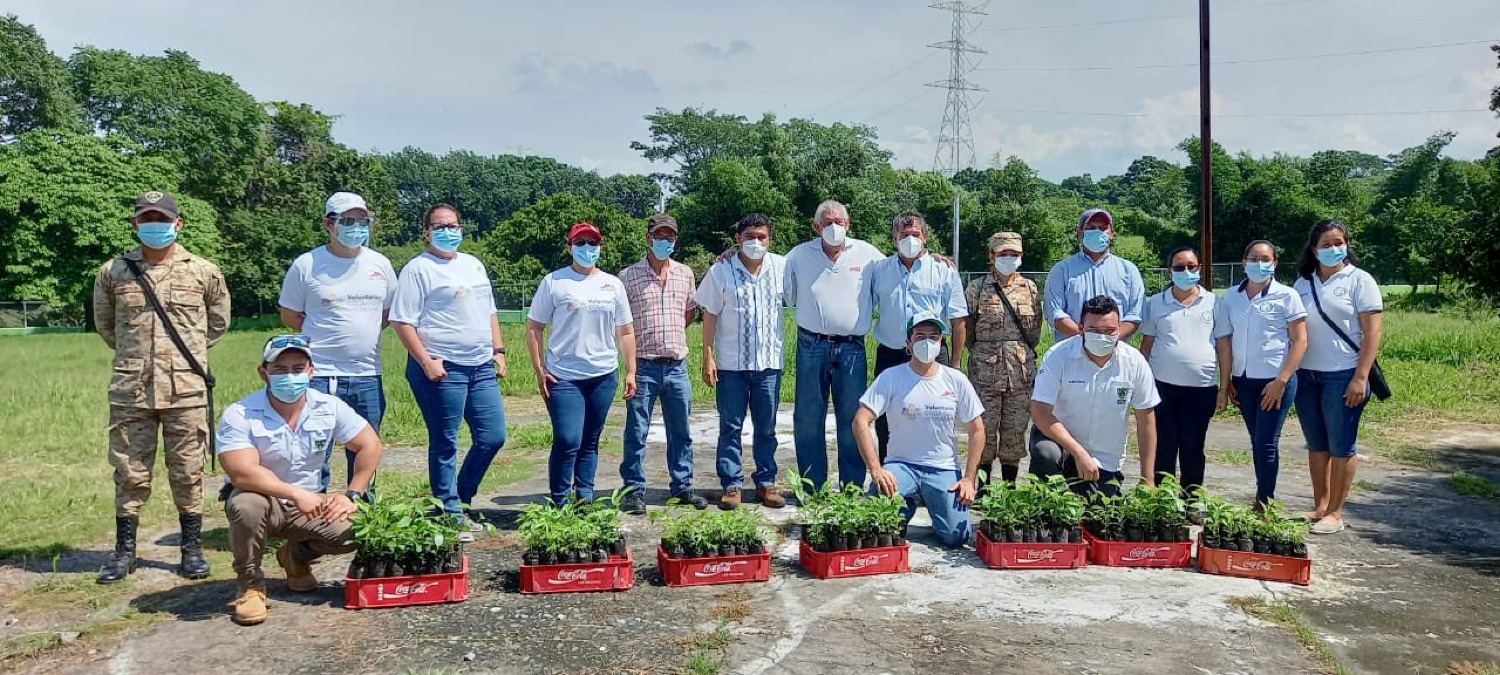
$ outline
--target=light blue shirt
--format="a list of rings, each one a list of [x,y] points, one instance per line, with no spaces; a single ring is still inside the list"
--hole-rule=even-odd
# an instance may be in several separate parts
[[[1218,385],[1215,328],[1217,298],[1214,293],[1199,287],[1197,294],[1190,304],[1185,304],[1176,297],[1171,287],[1147,299],[1140,333],[1155,340],[1148,360],[1156,380],[1163,383],[1184,387],[1214,387]]]
[[[1049,326],[1064,317],[1080,323],[1084,302],[1101,295],[1110,296],[1120,305],[1120,321],[1141,323],[1145,297],[1144,284],[1138,268],[1134,263],[1110,253],[1097,263],[1085,253],[1081,252],[1060,261],[1049,272],[1045,286],[1045,312]]]
[[[316,492],[325,489],[322,474],[326,456],[335,443],[346,444],[369,426],[368,422],[336,396],[309,389],[295,429],[270,405],[265,388],[250,394],[226,408],[220,419],[217,434],[217,453],[221,455],[248,449],[258,452],[260,465],[268,469],[284,482]]]
[[[957,271],[951,266],[935,260],[930,254],[924,252],[908,269],[895,254],[873,263],[866,271],[871,305],[878,313],[874,328],[875,337],[884,347],[901,350],[907,343],[907,324],[911,317],[920,312],[929,312],[950,320],[968,316],[967,301]]]
[[[1298,294],[1290,288],[1272,280],[1267,287],[1253,297],[1247,295],[1245,281],[1231,288],[1227,294],[1216,303],[1215,339],[1231,337],[1232,367],[1231,375],[1266,380],[1278,377],[1291,345],[1289,326],[1306,320],[1307,312]]]

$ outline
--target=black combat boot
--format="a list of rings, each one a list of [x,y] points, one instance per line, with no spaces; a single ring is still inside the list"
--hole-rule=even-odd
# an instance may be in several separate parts
[[[101,584],[107,584],[119,582],[136,569],[136,537],[138,522],[138,516],[116,516],[116,547],[111,557],[101,568],[97,582]]]
[[[181,530],[181,562],[178,571],[179,575],[189,579],[204,579],[210,575],[210,567],[202,554],[202,514],[179,514],[179,519]]]

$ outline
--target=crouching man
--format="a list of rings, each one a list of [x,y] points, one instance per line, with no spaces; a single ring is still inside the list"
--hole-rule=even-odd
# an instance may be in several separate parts
[[[968,541],[972,530],[967,506],[975,499],[978,472],[986,436],[981,416],[984,411],[977,392],[962,371],[937,363],[947,325],[936,313],[920,312],[911,318],[907,331],[908,363],[882,371],[860,400],[861,407],[854,417],[854,429],[860,453],[875,482],[870,492],[904,497],[907,504],[902,516],[909,522],[915,511],[914,498],[920,492],[931,517],[933,530],[942,546],[957,547]],[[881,414],[889,421],[890,436],[886,459],[882,466],[871,426]],[[968,436],[968,455],[961,466],[958,460],[956,422],[963,422]]]
[[[234,487],[226,503],[238,592],[234,605],[234,621],[243,625],[260,624],[267,616],[265,584],[261,564],[268,537],[287,540],[275,555],[286,574],[288,591],[311,592],[319,586],[310,564],[321,555],[347,553],[354,549],[350,519],[376,471],[383,448],[371,425],[338,397],[308,389],[314,368],[306,335],[284,335],[271,338],[265,345],[259,375],[268,385],[226,408],[218,427],[218,452],[222,464]],[[321,494],[324,462],[335,444],[341,444],[356,458],[347,491],[335,495]]]

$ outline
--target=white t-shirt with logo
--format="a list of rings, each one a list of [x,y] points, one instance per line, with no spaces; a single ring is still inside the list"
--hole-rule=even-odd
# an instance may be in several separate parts
[[[1112,358],[1101,368],[1085,355],[1082,335],[1076,335],[1054,345],[1047,351],[1037,372],[1032,401],[1053,405],[1054,414],[1064,427],[1106,471],[1120,472],[1128,440],[1129,408],[1150,409],[1159,405],[1160,399],[1150,366],[1138,350],[1126,343],[1119,343]]]
[[[619,357],[616,339],[617,328],[632,324],[633,319],[627,294],[621,279],[599,270],[585,277],[570,266],[555,271],[543,278],[532,301],[528,319],[552,326],[545,361],[547,371],[561,380],[585,380],[605,375],[618,369]]]
[[[962,371],[940,365],[937,373],[931,377],[922,377],[908,363],[882,371],[860,399],[861,405],[879,416],[886,416],[890,432],[887,459],[926,467],[959,470],[956,432],[958,423],[967,424],[982,415],[984,409],[977,393]]]
[[[1293,285],[1308,314],[1307,326],[1308,348],[1299,368],[1322,372],[1335,372],[1357,368],[1360,353],[1335,332],[1318,312],[1312,293],[1318,291],[1323,311],[1357,346],[1363,341],[1364,331],[1359,319],[1362,314],[1383,311],[1383,298],[1378,284],[1370,273],[1347,264],[1325,282],[1315,273],[1310,284],[1306,278],[1299,278]]]
[[[431,356],[463,366],[477,366],[493,359],[492,319],[496,311],[491,283],[484,265],[474,256],[460,252],[450,260],[425,252],[405,265],[400,274],[397,291],[390,311],[390,320],[414,326],[425,348]]]
[[[397,288],[397,275],[388,259],[383,255],[364,246],[354,258],[341,257],[320,246],[298,257],[287,270],[279,298],[280,307],[305,314],[302,330],[311,340],[311,349],[317,375],[349,376],[376,376],[381,375],[380,342],[384,311],[390,308]]]

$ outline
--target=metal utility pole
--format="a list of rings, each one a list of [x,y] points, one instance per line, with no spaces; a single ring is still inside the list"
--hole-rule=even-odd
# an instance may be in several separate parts
[[[971,83],[967,77],[977,64],[976,57],[987,53],[966,39],[972,27],[969,22],[969,15],[984,15],[986,3],[977,3],[966,0],[945,0],[929,7],[951,12],[950,40],[927,45],[932,48],[950,51],[950,70],[948,79],[930,83],[926,86],[947,89],[948,95],[936,149],[933,170],[950,178],[967,166],[973,166],[976,153],[968,114],[976,104],[969,100],[969,92],[981,92],[986,90]],[[953,241],[952,256],[957,262],[960,248],[960,200],[955,192],[953,223]]]
[[[1210,0],[1199,0],[1200,65],[1200,213],[1201,263],[1208,273],[1203,276],[1205,289],[1213,290],[1213,183],[1211,114],[1210,63]]]

